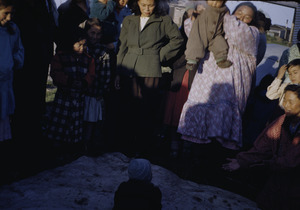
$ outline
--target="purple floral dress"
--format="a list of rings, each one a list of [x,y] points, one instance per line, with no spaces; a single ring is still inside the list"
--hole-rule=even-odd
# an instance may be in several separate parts
[[[226,14],[224,18],[224,25],[225,37],[229,45],[228,60],[232,61],[233,65],[228,68],[219,68],[216,63],[213,53],[207,53],[199,66],[196,74],[187,100],[182,111],[178,128],[178,132],[182,134],[182,138],[197,143],[209,143],[211,138],[215,138],[225,147],[231,149],[239,149],[242,145],[242,117],[251,88],[252,78],[256,68],[256,59],[259,37],[259,33],[256,27],[248,25],[241,21],[237,20],[235,16]]]

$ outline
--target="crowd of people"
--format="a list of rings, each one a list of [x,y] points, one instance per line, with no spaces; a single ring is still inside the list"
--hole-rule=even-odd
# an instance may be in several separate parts
[[[87,154],[108,145],[124,152],[134,158],[145,157],[156,149],[168,137],[170,141],[170,159],[199,152],[195,148],[204,148],[209,150],[207,159],[218,159],[224,164],[219,167],[229,171],[260,166],[273,172],[261,195],[269,195],[267,199],[258,198],[258,205],[264,209],[282,209],[286,204],[293,210],[299,203],[299,194],[295,193],[299,183],[294,174],[299,174],[300,108],[300,66],[299,43],[283,53],[276,77],[269,79],[262,92],[266,101],[276,100],[277,106],[272,116],[275,121],[266,120],[261,129],[261,133],[249,142],[245,135],[251,133],[245,119],[249,116],[250,104],[257,96],[255,90],[255,71],[266,51],[266,43],[265,32],[270,28],[270,20],[250,2],[243,2],[237,5],[234,11],[230,12],[226,5],[226,1],[207,1],[203,4],[188,6],[183,14],[181,27],[175,24],[169,14],[168,0],[68,0],[57,7],[54,0],[26,0],[20,1],[0,0],[0,46],[5,49],[0,52],[0,76],[1,96],[0,131],[1,151],[12,142],[28,152],[38,150],[42,153],[45,148],[50,152],[63,158],[74,153]],[[57,89],[53,102],[46,104],[45,97],[48,73]],[[126,189],[137,182],[136,180],[123,185]],[[282,185],[294,186],[280,191]],[[160,191],[155,188],[158,194],[158,200],[162,199]],[[118,197],[124,193],[121,187],[118,191]],[[284,200],[279,199],[283,194]]]

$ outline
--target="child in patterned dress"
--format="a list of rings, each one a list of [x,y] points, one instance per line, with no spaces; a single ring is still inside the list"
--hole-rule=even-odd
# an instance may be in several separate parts
[[[84,30],[87,35],[87,50],[88,54],[94,58],[95,62],[95,78],[91,86],[87,90],[85,96],[84,119],[84,131],[85,145],[87,150],[89,145],[93,148],[94,144],[99,143],[99,139],[95,139],[103,135],[102,131],[103,123],[105,119],[105,97],[109,91],[109,86],[111,79],[111,74],[115,66],[115,51],[107,48],[106,45],[101,44],[102,32],[103,25],[101,23],[97,18],[91,18],[86,21],[85,25]]]
[[[47,129],[47,138],[54,140],[58,143],[69,146],[79,142],[82,143],[83,139],[83,127],[84,99],[86,90],[93,82],[95,75],[95,62],[93,58],[86,53],[86,39],[81,35],[75,35],[76,37],[73,46],[69,46],[69,50],[57,52],[51,63],[50,75],[53,79],[53,83],[57,86],[57,91],[51,109],[49,123]]]

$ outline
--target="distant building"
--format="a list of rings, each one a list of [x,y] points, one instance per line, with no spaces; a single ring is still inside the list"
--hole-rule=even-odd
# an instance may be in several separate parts
[[[291,29],[288,27],[283,26],[275,24],[271,26],[269,32],[268,30],[267,35],[274,37],[278,37],[284,40],[289,40]]]
[[[285,39],[289,41],[289,44],[293,44],[297,43],[297,34],[300,29],[300,5],[299,1],[266,1],[264,2],[273,3],[279,5],[290,7],[295,9],[294,15],[294,19],[290,31],[288,38]]]

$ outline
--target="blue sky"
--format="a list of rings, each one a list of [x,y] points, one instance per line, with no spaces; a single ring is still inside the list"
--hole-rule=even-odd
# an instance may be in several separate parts
[[[259,10],[263,10],[264,13],[271,17],[272,23],[272,24],[276,24],[284,26],[286,25],[286,20],[288,20],[288,23],[287,25],[290,29],[291,27],[294,15],[294,11],[295,11],[293,8],[281,6],[279,5],[268,3],[261,1],[251,1],[257,8]],[[227,1],[226,6],[230,9],[231,13],[237,5],[242,2],[246,2],[244,1]]]

